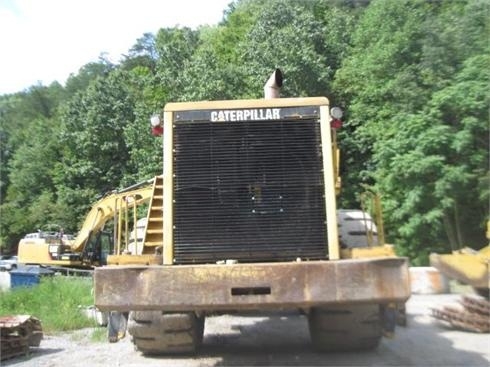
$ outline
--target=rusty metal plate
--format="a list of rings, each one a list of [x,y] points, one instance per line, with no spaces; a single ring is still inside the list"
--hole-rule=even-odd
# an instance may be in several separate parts
[[[341,303],[367,303],[404,302],[410,295],[408,264],[406,258],[379,258],[354,260],[218,265],[146,266],[110,266],[95,269],[94,277],[95,289],[95,304],[102,311],[110,310],[119,311],[160,309],[169,311],[200,310],[212,311],[223,310],[272,308],[307,308],[318,305]]]

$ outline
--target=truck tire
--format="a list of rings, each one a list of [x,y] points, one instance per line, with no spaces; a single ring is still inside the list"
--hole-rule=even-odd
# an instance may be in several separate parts
[[[202,343],[205,317],[198,317],[193,313],[168,313],[160,311],[134,311],[129,314],[128,331],[131,335],[136,348],[144,354],[169,354],[194,353]]]
[[[313,308],[308,316],[310,334],[313,345],[317,350],[325,352],[370,350],[375,349],[378,345],[382,336],[381,320],[380,309],[378,305],[356,305],[352,306],[334,306],[323,308]]]
[[[375,245],[378,243],[378,239],[376,226],[373,220],[369,214],[361,210],[351,209],[339,209],[337,213],[339,229],[339,238],[341,245],[345,248],[361,248]],[[371,232],[372,238],[372,243],[368,244],[367,232]]]

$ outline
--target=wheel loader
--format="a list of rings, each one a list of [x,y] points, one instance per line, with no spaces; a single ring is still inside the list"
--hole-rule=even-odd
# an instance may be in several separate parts
[[[361,350],[376,348],[384,334],[391,334],[394,330],[396,305],[404,303],[410,296],[408,259],[395,256],[392,246],[376,243],[376,227],[367,213],[359,210],[337,210],[336,197],[340,190],[339,157],[336,141],[336,129],[341,125],[339,108],[330,108],[328,98],[322,97],[278,98],[283,79],[282,72],[277,68],[264,86],[265,99],[167,103],[160,115],[151,119],[154,132],[163,135],[163,176],[155,182],[144,231],[142,247],[139,254],[117,252],[108,257],[108,265],[96,268],[94,272],[95,305],[101,310],[110,312],[109,335],[111,342],[122,337],[127,329],[136,348],[144,354],[194,353],[202,343],[206,316],[231,313],[299,310],[307,316],[313,345],[320,351]]]

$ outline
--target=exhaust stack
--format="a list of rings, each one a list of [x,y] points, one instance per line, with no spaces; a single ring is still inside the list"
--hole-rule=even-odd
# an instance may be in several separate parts
[[[277,68],[271,75],[268,80],[264,86],[264,98],[267,99],[280,98],[280,88],[282,87],[283,81],[283,76],[281,70]]]

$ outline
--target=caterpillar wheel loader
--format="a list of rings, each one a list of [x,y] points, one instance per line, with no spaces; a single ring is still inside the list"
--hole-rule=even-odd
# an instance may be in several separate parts
[[[313,346],[322,351],[373,349],[378,345],[384,332],[388,334],[394,331],[396,304],[405,302],[411,296],[407,260],[396,256],[392,246],[376,243],[371,219],[360,211],[337,211],[336,196],[340,190],[339,161],[335,128],[340,126],[340,109],[331,109],[326,97],[277,98],[283,79],[281,71],[276,69],[264,87],[265,99],[168,103],[160,116],[150,119],[155,133],[163,133],[163,176],[155,183],[140,254],[116,253],[108,258],[108,265],[96,268],[94,272],[95,304],[101,311],[111,311],[109,336],[112,342],[124,335],[128,314],[127,329],[137,349],[145,354],[194,353],[202,342],[206,316],[244,311],[299,310],[307,315]]]

